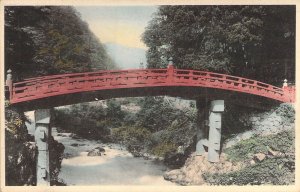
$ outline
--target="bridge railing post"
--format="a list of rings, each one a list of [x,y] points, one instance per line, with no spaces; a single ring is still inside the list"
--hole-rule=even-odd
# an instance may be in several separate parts
[[[173,59],[171,56],[169,59],[168,69],[167,67],[168,79],[168,81],[169,83],[173,83],[174,75],[174,70]]]
[[[282,88],[284,93],[285,101],[286,102],[295,102],[295,95],[296,91],[295,90],[295,86],[289,86],[287,82],[288,82],[287,79],[284,79],[284,82]]]
[[[9,93],[8,96],[9,98],[7,99],[11,100],[13,95],[13,89],[12,91],[13,86],[12,75],[12,71],[10,68],[7,72],[6,81],[6,85],[8,88]]]

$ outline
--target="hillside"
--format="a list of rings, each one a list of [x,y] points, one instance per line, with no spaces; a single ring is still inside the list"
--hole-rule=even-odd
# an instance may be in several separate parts
[[[89,29],[87,23],[83,22],[78,13],[73,7],[53,6],[7,6],[5,9],[5,71],[12,68],[13,78],[14,82],[26,78],[52,74],[89,71],[100,69],[110,69],[117,68],[115,64],[107,54],[102,44]],[[28,121],[22,110],[12,107],[7,100],[5,107],[5,153],[6,162],[5,166],[7,171],[5,173],[6,185],[36,185],[36,146],[33,137],[28,134],[25,121]],[[58,185],[57,176],[59,172],[61,164],[64,146],[50,137],[49,141],[51,185]]]
[[[18,6],[5,7],[5,72],[10,68],[13,72],[13,78],[20,79],[44,75],[77,72],[91,71],[97,69],[110,69],[117,68],[115,64],[107,54],[102,44],[90,30],[87,23],[81,20],[79,13],[73,7],[63,6],[30,6],[26,7]]]
[[[221,155],[220,162],[216,163],[208,163],[206,156],[196,156],[194,152],[186,161],[184,166],[179,169],[172,170],[164,174],[165,179],[175,182],[181,185],[232,185],[259,185],[266,184],[281,185],[294,184],[295,180],[295,131],[294,116],[295,112],[293,106],[289,104],[282,104],[273,111],[252,114],[248,115],[248,122],[252,123],[251,129],[229,138],[226,141]]]

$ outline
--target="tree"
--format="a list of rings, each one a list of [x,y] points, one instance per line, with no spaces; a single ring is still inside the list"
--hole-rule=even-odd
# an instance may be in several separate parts
[[[166,67],[167,63],[167,58],[173,57],[176,68],[205,70],[246,77],[263,81],[268,83],[281,84],[284,78],[294,81],[295,75],[295,6],[160,6],[158,11],[147,27],[142,38],[145,43],[149,48],[147,54],[148,68],[153,68]]]
[[[6,72],[10,67],[14,74],[14,80],[20,80],[25,78],[46,75],[66,73],[91,71],[97,69],[109,69],[116,68],[115,64],[107,54],[101,43],[89,29],[87,23],[82,21],[78,12],[73,7],[65,6],[9,6],[5,8],[5,66]]]

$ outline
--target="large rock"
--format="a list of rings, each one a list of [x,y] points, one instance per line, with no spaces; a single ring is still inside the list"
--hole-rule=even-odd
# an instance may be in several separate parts
[[[87,156],[101,156],[101,153],[105,152],[105,149],[101,147],[96,147],[96,148],[91,150],[91,151],[88,152]]]
[[[254,160],[261,162],[262,161],[266,158],[266,155],[263,153],[258,153],[254,155]]]
[[[164,163],[169,167],[173,169],[177,169],[183,166],[185,162],[185,161],[187,158],[184,154],[175,152],[169,152],[167,153],[166,154],[164,159]]]

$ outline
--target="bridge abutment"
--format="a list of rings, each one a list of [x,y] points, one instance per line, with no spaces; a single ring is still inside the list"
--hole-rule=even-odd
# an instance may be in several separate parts
[[[37,186],[50,186],[50,179],[49,160],[49,149],[48,144],[49,138],[51,135],[51,131],[50,122],[51,116],[50,109],[39,109],[34,111],[35,117],[35,141],[38,149],[37,160],[36,174],[37,176]]]
[[[219,160],[220,151],[221,143],[221,128],[222,114],[224,111],[224,100],[214,100],[209,102],[205,102],[197,101],[198,119],[197,118],[198,128],[197,139],[198,141],[196,147],[196,155],[204,155],[205,153],[205,147],[209,148],[208,149],[208,161],[213,162],[218,162]],[[209,127],[209,132],[207,135],[207,130]],[[210,108],[207,107],[210,105]]]

